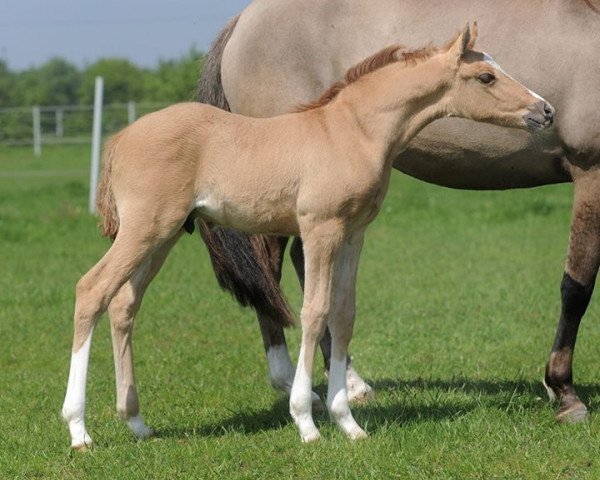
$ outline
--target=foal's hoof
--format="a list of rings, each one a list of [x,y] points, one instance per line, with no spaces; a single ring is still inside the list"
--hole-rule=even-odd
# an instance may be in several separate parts
[[[364,439],[368,438],[368,434],[363,430],[359,428],[359,429],[355,431],[348,434],[348,436],[351,440],[355,441]]]
[[[305,443],[312,443],[317,441],[321,438],[320,434],[318,430],[313,431],[315,432],[311,432],[305,435],[301,435],[302,442]]]
[[[556,420],[562,423],[572,424],[584,422],[589,420],[589,414],[586,406],[582,402],[577,402],[569,407],[560,409],[556,416]]]
[[[72,443],[71,447],[73,451],[82,452],[82,453],[91,450],[93,447],[93,442],[91,438],[86,434],[86,437],[84,441],[80,443],[76,443],[74,444]]]

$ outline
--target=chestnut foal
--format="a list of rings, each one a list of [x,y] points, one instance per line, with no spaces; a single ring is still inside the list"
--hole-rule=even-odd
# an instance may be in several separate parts
[[[77,284],[72,357],[66,396],[62,412],[68,424],[74,449],[93,443],[85,428],[85,390],[92,333],[103,311],[109,310],[114,348],[117,382],[117,411],[138,438],[152,435],[140,414],[133,372],[131,329],[145,289],[158,272],[170,250],[194,218],[248,232],[300,236],[304,244],[306,281],[301,317],[302,342],[290,400],[290,412],[305,443],[320,438],[312,417],[312,373],[315,350],[327,324],[332,333],[332,352],[327,399],[328,412],[352,440],[366,436],[349,409],[346,386],[347,349],[352,335],[355,311],[355,282],[365,229],[378,213],[389,184],[392,162],[422,128],[438,118],[454,116],[537,132],[553,124],[553,109],[548,103],[507,75],[487,54],[473,50],[477,29],[467,26],[458,38],[439,50],[430,46],[410,53],[397,46],[384,49],[350,70],[344,81],[334,85],[315,103],[301,107],[298,112],[267,119],[247,118],[197,103],[178,104],[142,118],[112,138],[106,146],[104,170],[98,195],[98,206],[103,218],[103,233],[115,240],[108,252]]]

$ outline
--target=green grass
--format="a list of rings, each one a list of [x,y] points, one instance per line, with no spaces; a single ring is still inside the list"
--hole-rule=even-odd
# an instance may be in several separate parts
[[[378,396],[370,403],[353,409],[357,420],[372,434],[368,440],[351,444],[329,421],[326,414],[315,415],[324,438],[315,445],[302,445],[287,411],[287,400],[269,388],[259,332],[253,312],[241,309],[216,287],[207,255],[198,237],[183,237],[149,291],[137,320],[135,339],[137,377],[143,413],[158,437],[144,443],[133,440],[114,414],[114,379],[108,322],[103,318],[95,334],[88,386],[87,421],[97,446],[87,453],[70,452],[68,430],[59,417],[68,372],[75,282],[109,247],[96,230],[96,219],[86,213],[89,147],[46,147],[41,160],[34,160],[28,149],[0,149],[0,478],[77,478],[405,478],[600,478],[599,389],[597,363],[600,341],[598,302],[593,301],[580,332],[574,371],[581,396],[593,412],[590,423],[567,426],[554,423],[555,407],[547,403],[540,381],[559,315],[559,290],[570,219],[571,187],[566,185],[507,192],[464,192],[430,186],[395,173],[383,211],[368,233],[359,275],[358,315],[352,349],[356,368],[375,388]],[[298,312],[302,297],[287,261],[283,285]],[[66,176],[38,177],[8,176],[9,172],[43,171],[68,171]],[[316,391],[323,395],[326,385],[320,364],[315,373]],[[288,338],[294,357],[298,350],[299,331],[291,331]]]

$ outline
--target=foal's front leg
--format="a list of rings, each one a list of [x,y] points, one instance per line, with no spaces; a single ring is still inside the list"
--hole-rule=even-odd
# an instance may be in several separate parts
[[[300,351],[293,384],[290,396],[290,412],[296,424],[303,442],[311,442],[320,438],[320,434],[314,423],[312,415],[312,378],[314,359],[318,344],[323,334],[329,315],[331,302],[332,280],[335,257],[343,239],[341,227],[336,221],[311,227],[303,235],[305,252],[306,274],[304,293],[304,300],[301,312],[302,338]]]
[[[354,368],[349,353],[347,357],[346,374],[346,384],[349,402],[357,404],[363,403],[374,396],[373,388],[365,382]],[[304,281],[305,277],[304,266],[304,258],[302,242],[300,238],[296,237],[291,244],[290,255],[295,269],[302,288],[304,288]],[[332,340],[330,329],[326,328],[323,336],[320,342],[320,345],[325,365],[326,374],[329,375],[330,371]]]
[[[364,231],[360,231],[344,241],[335,260],[334,271],[331,313],[329,321],[329,326],[332,335],[331,356],[327,405],[331,416],[345,433],[352,439],[364,438],[368,435],[355,421],[350,410],[347,383],[348,346],[352,337],[355,314],[355,291],[358,266],[364,238]]]

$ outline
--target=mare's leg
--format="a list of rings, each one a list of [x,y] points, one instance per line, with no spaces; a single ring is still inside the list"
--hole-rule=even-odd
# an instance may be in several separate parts
[[[119,418],[127,423],[128,427],[137,438],[146,438],[152,435],[152,430],[147,427],[141,415],[135,381],[132,346],[132,332],[134,324],[134,319],[140,307],[145,290],[160,270],[171,249],[183,233],[179,232],[150,257],[121,288],[112,300],[108,308],[110,320],[115,368],[116,386],[116,408]]]
[[[283,327],[268,316],[257,312],[257,316],[266,354],[271,385],[276,389],[283,391],[289,394],[293,382],[294,370],[288,351]],[[282,265],[284,252],[288,241],[288,237],[265,237],[263,241],[271,261],[271,270],[277,282],[281,280]]]
[[[361,429],[352,416],[349,406],[346,376],[346,371],[348,355],[348,347],[352,336],[355,314],[355,291],[357,270],[365,232],[358,232],[346,240],[341,247],[335,261],[334,287],[329,325],[332,335],[332,350],[327,401],[327,406],[332,417],[344,432],[352,439],[364,438],[368,435]]]
[[[92,334],[99,318],[106,309],[114,296],[124,284],[153,253],[180,229],[178,222],[168,218],[161,222],[157,219],[153,222],[138,222],[138,218],[144,218],[142,209],[140,214],[136,211],[132,212],[128,229],[122,228],[112,246],[102,259],[83,276],[77,284],[74,320],[74,336],[70,370],[66,394],[62,412],[63,417],[67,422],[71,433],[72,447],[81,448],[91,445],[92,441],[85,428],[85,405],[86,383]],[[122,220],[121,225],[128,224]]]
[[[314,358],[317,346],[322,336],[329,318],[335,258],[343,240],[342,229],[338,222],[331,221],[323,224],[309,225],[305,229],[301,224],[301,230],[303,234],[306,265],[305,269],[306,275],[304,293],[304,300],[301,313],[302,335],[302,341],[293,384],[290,397],[290,412],[299,430],[300,436],[305,443],[317,440],[320,436],[312,417],[312,377]]]
[[[350,355],[348,355],[347,360],[346,377],[348,396],[351,403],[361,403],[371,398],[374,394],[372,387],[367,384],[359,375],[353,367]],[[290,255],[302,288],[304,288],[304,257],[302,243],[301,239],[296,237],[293,241],[290,251]],[[329,374],[330,370],[331,346],[332,340],[329,328],[326,328],[323,337],[320,342],[320,345],[324,360],[326,373]]]
[[[579,325],[591,298],[600,259],[600,186],[600,176],[598,172],[591,171],[574,178],[574,199],[571,231],[565,271],[561,286],[562,310],[553,348],[546,368],[545,381],[551,399],[558,398],[560,405],[557,415],[558,420],[569,422],[576,422],[587,418],[587,408],[578,397],[574,389],[572,368],[573,356]]]

